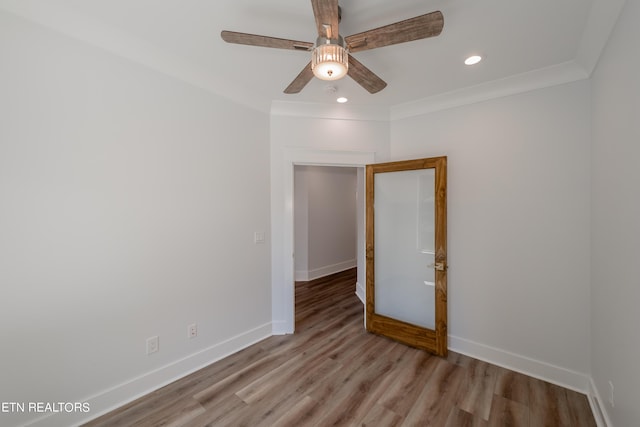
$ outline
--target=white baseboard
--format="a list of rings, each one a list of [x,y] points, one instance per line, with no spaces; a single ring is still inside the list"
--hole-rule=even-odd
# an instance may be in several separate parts
[[[326,266],[308,271],[298,270],[294,272],[295,281],[308,281],[313,280],[333,274],[352,268],[356,267],[357,263],[355,259],[349,260],[335,264]]]
[[[461,338],[449,335],[448,337],[450,350],[515,371],[588,395],[590,379],[589,375],[553,365],[503,350]]]
[[[366,304],[365,299],[365,290],[363,286],[358,282],[356,284],[356,292],[355,292],[358,297],[363,304]]]
[[[592,378],[591,378],[589,382],[589,390],[588,397],[589,401],[596,423],[598,427],[612,427],[613,425],[611,421],[607,412],[607,407],[602,399]]]
[[[83,400],[90,404],[91,413],[52,414],[32,421],[27,425],[37,427],[61,427],[80,424],[86,422],[151,392],[272,335],[291,333],[285,330],[286,322],[274,322],[263,325],[165,366]],[[612,426],[603,402],[592,379],[588,375],[552,365],[496,348],[454,336],[449,336],[449,349],[453,351],[565,387],[587,394],[598,427]],[[364,288],[357,282],[356,293],[364,303]]]
[[[326,266],[308,271],[308,280],[313,280],[333,274],[352,268],[356,267],[357,263],[356,259],[352,259],[346,261],[331,265]]]
[[[64,427],[78,425],[100,416],[138,398],[224,358],[272,335],[272,323],[267,323],[186,357],[182,359],[90,397],[82,400],[90,405],[90,413],[75,413],[68,414],[62,413],[52,414],[32,421],[27,425],[37,427]]]

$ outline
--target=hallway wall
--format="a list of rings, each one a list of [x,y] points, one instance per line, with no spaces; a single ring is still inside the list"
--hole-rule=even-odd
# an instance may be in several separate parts
[[[357,175],[355,168],[310,166],[299,165],[294,167],[295,269],[296,280],[306,281],[332,274],[356,266],[356,241],[357,237],[356,196]]]

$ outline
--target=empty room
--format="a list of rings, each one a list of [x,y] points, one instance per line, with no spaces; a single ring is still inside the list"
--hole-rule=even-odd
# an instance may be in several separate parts
[[[640,323],[640,176],[639,2],[630,0],[406,0],[214,1],[192,0],[0,0],[0,426],[355,426],[571,426],[628,427],[640,425],[640,342],[636,328]]]

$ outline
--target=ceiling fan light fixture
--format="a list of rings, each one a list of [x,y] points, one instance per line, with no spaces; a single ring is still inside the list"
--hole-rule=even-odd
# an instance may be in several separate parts
[[[348,73],[348,54],[343,45],[342,39],[329,39],[320,37],[316,46],[312,52],[312,60],[311,65],[313,73],[317,78],[329,81],[341,79]]]

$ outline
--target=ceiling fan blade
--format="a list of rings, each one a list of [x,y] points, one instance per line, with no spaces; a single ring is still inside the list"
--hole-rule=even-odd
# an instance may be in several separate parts
[[[349,54],[349,64],[348,75],[354,79],[359,84],[371,94],[377,93],[386,87],[387,83]]]
[[[224,41],[230,43],[273,48],[298,50],[311,51],[314,46],[314,43],[264,36],[228,31],[221,31],[221,36]]]
[[[319,37],[325,37],[330,39],[334,39],[338,38],[339,32],[339,11],[338,0],[311,0]]]
[[[391,45],[437,36],[441,33],[444,23],[443,16],[440,11],[435,11],[430,13],[360,33],[346,37],[344,38],[350,52],[356,52]]]
[[[284,93],[289,94],[294,94],[298,93],[311,81],[314,76],[313,72],[311,68],[311,61],[305,67],[299,74],[284,91]]]

